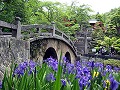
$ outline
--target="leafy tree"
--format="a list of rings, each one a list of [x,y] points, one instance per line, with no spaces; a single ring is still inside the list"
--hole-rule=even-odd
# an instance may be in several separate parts
[[[95,19],[97,19],[99,21],[103,22],[103,16],[99,14],[99,11],[96,15]]]
[[[93,40],[95,44],[94,43],[94,47],[95,47],[99,48],[102,44],[102,46],[106,46],[106,47],[109,51],[109,47],[113,45],[115,49],[119,52],[120,52],[120,50],[119,43],[120,45],[119,40],[120,34],[119,36],[118,30],[120,26],[119,21],[120,23],[120,15],[119,17],[120,13],[120,6],[119,8],[111,9],[111,11],[103,14],[98,14],[96,15],[96,19],[98,19],[103,22],[105,30],[105,32],[103,32],[101,28],[98,26],[97,27],[93,32]]]
[[[111,23],[113,23],[113,25],[117,26],[115,27],[120,27],[120,22],[119,24],[120,20],[120,8],[116,9],[116,11],[111,18]]]
[[[120,7],[117,8],[111,9],[111,11],[110,12],[108,12],[103,15],[105,16],[106,19],[105,22],[107,24],[107,27],[108,25],[112,25],[111,29],[112,29],[111,31],[113,31],[113,28],[116,29],[117,33],[119,33],[119,34],[116,34],[119,35],[120,34],[120,30],[119,29],[120,29],[120,25],[119,22],[120,22]],[[111,32],[111,33],[113,33]]]
[[[26,11],[25,5],[26,1],[24,0],[2,0],[4,1],[0,2],[1,7],[0,8],[0,20],[3,20],[8,22],[12,22],[16,16],[21,17],[22,22],[25,22],[27,17],[26,18],[26,13],[25,9]]]
[[[89,12],[91,12],[91,10],[88,6],[84,5],[76,5],[79,3],[75,2],[72,2],[70,6],[65,5],[67,6],[65,6],[64,15],[64,19],[62,23],[64,23],[65,27],[66,26],[64,31],[68,33],[69,35],[73,35],[74,36],[76,30],[79,30],[79,25],[82,21],[86,21],[86,22],[90,19]]]

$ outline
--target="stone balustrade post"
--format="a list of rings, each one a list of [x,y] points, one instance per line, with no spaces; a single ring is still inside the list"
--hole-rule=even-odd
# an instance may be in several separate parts
[[[50,23],[53,25],[53,30],[52,35],[55,36],[55,22]]]
[[[63,39],[63,35],[64,35],[62,31],[62,37]]]
[[[71,40],[70,37],[71,36],[68,36],[69,40]]]
[[[2,35],[3,34],[2,29],[0,26],[0,35]]]
[[[18,17],[15,18],[15,23],[17,26],[17,30],[14,30],[13,28],[12,33],[12,37],[16,37],[18,39],[22,38],[21,37],[21,24],[20,20],[22,20]]]

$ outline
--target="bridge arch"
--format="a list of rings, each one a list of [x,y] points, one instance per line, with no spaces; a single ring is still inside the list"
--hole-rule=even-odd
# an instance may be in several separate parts
[[[49,38],[51,37],[47,38],[43,37],[45,38],[41,38],[37,40],[31,40],[30,49],[31,47],[30,51],[31,51],[30,57],[31,55],[31,59],[33,59],[38,62],[42,63],[42,60],[49,58],[51,56],[55,59],[59,60],[60,58],[61,51],[63,53],[61,54],[67,57],[67,59],[69,59],[71,63],[74,63],[76,59],[76,56],[72,49],[72,47],[64,41],[58,38],[53,38],[55,37]],[[32,54],[32,52],[35,56],[33,58]]]
[[[43,60],[48,59],[46,58],[52,57],[54,59],[58,59],[57,54],[54,48],[53,47],[49,47],[46,51],[43,57]]]
[[[54,37],[50,36],[51,37],[47,37],[43,36],[45,37],[34,38],[30,40],[30,49],[31,53],[30,55],[31,59],[37,61],[38,63],[42,63],[43,60],[50,57],[50,55],[54,56],[52,57],[58,60],[60,59],[60,57],[61,51],[63,56],[67,55],[66,56],[67,58],[70,59],[71,64],[72,63],[74,63],[76,59],[76,53],[74,52],[74,48],[66,41],[65,40],[58,37]],[[54,54],[50,54],[53,50]],[[32,52],[35,56],[33,58],[32,54]],[[34,53],[35,51],[35,55]]]
[[[65,55],[67,61],[71,63],[71,56],[69,52],[66,52]]]

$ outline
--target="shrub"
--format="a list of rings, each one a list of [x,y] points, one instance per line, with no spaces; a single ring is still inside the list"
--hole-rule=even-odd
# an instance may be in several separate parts
[[[110,64],[108,65],[120,67],[120,60],[112,59],[107,59],[109,60],[104,60],[104,64],[106,65]]]

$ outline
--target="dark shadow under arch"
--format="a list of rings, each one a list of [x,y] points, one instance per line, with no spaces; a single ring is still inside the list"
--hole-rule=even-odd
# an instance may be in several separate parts
[[[57,54],[54,48],[50,47],[46,50],[44,57],[43,56],[43,60],[47,60],[45,59],[52,57],[54,59],[58,59]]]
[[[71,63],[71,57],[69,52],[66,52],[65,56],[67,61],[67,62]]]

